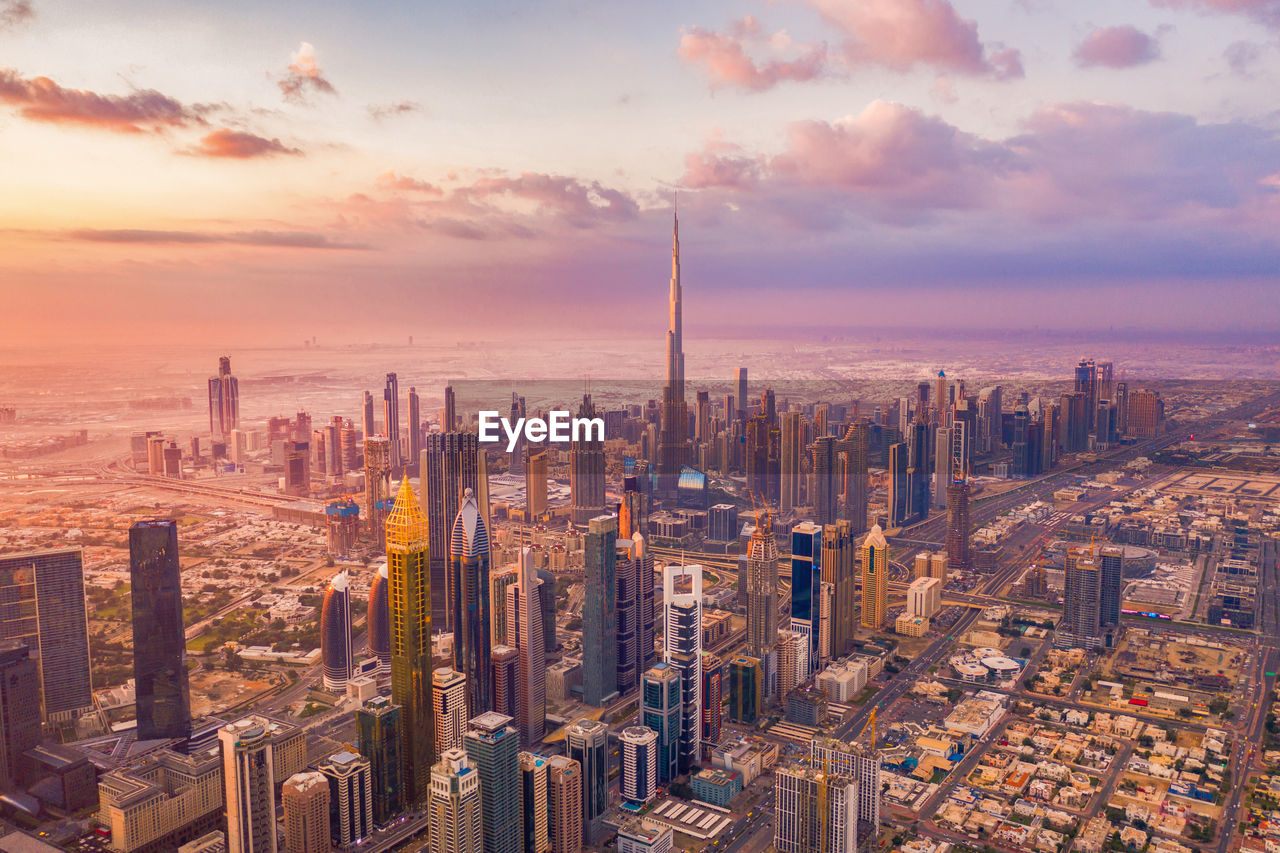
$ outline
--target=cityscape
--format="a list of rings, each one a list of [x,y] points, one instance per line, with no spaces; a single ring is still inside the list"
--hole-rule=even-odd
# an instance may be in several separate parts
[[[0,853],[1277,853],[1280,849],[1280,229],[1280,125],[1266,92],[1280,72],[1275,0],[1167,0],[1063,9],[1035,0],[810,0],[739,8],[708,0],[642,11],[477,2],[472,9],[363,9],[327,0],[297,21],[280,9],[133,2],[114,11],[33,0],[1,0],[0,155],[18,167],[0,185],[0,320]],[[299,46],[269,70],[223,74],[285,34]],[[636,86],[642,65],[670,96]],[[837,119],[828,98],[865,104]]]

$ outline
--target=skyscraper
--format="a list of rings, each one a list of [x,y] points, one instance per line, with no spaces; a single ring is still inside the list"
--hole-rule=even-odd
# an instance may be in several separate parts
[[[482,853],[484,848],[481,779],[474,763],[462,749],[451,749],[441,754],[440,761],[432,767],[430,800],[428,805],[430,846],[431,853]]]
[[[644,726],[658,733],[657,754],[657,769],[659,782],[668,784],[679,775],[679,740],[682,721],[682,712],[679,671],[665,663],[659,662],[645,672],[642,678],[641,711],[641,721]]]
[[[911,476],[909,447],[906,442],[895,442],[889,446],[888,521],[890,528],[900,528],[910,523]]]
[[[574,525],[585,526],[594,518],[606,511],[606,463],[603,440],[596,431],[588,429],[570,444],[569,456],[570,478],[570,520]],[[597,416],[591,397],[588,393],[583,399],[576,415],[580,418],[593,418]]]
[[[218,372],[208,379],[208,391],[210,422],[210,433],[214,442],[224,442],[230,437],[232,430],[239,428],[238,379],[231,373],[230,358],[222,355],[219,359]]]
[[[24,639],[40,672],[42,717],[45,722],[56,724],[74,720],[93,708],[90,675],[88,633],[81,549],[77,548],[58,549],[13,553],[0,556],[0,600],[5,604],[0,610],[0,641]],[[181,638],[181,617],[179,613],[179,634]]]
[[[546,450],[531,454],[527,460],[525,472],[526,484],[526,520],[531,522],[539,520],[547,512],[548,498],[547,459]]]
[[[781,452],[780,461],[780,492],[779,511],[784,516],[801,502],[801,491],[803,440],[803,426],[800,412],[784,412],[780,417]]]
[[[401,707],[401,747],[404,800],[407,806],[416,807],[424,803],[428,794],[430,767],[434,764],[435,742],[431,676],[431,588],[427,523],[409,481],[404,479],[386,524],[391,636],[392,701]]]
[[[365,440],[377,434],[375,415],[374,401],[371,392],[366,390],[363,395],[362,406],[362,433]]]
[[[862,586],[862,625],[877,630],[884,628],[886,618],[888,585],[889,581],[888,548],[887,542],[878,523],[867,534],[861,546]]]
[[[519,652],[514,648],[503,645],[494,645],[491,652],[491,675],[493,683],[491,692],[494,710],[500,714],[515,717],[517,712],[519,664]]]
[[[838,455],[839,443],[834,436],[820,436],[811,444],[814,489],[811,498],[816,522],[819,526],[833,523],[837,518],[838,499],[840,492],[840,472]]]
[[[452,596],[455,584],[450,571],[450,535],[465,489],[473,489],[482,518],[489,519],[489,498],[486,453],[476,433],[449,432],[428,434],[420,460],[420,479],[422,486],[422,508],[427,518],[429,533],[433,621],[454,632]]]
[[[250,716],[219,729],[218,733],[223,759],[224,798],[227,816],[227,853],[276,853],[277,847],[274,796],[274,773],[269,721],[262,717]]]
[[[355,712],[360,753],[370,760],[373,792],[373,818],[377,826],[386,825],[403,810],[403,796],[400,707],[383,695],[368,700]]]
[[[689,774],[701,759],[701,691],[702,611],[703,574],[701,565],[679,566],[668,565],[664,569],[664,661],[680,672],[682,715],[680,736],[679,767],[681,774]]]
[[[581,853],[584,835],[583,814],[583,775],[581,765],[576,760],[563,756],[554,756],[548,759],[548,827],[551,853]]]
[[[1090,649],[1104,644],[1102,633],[1102,567],[1089,550],[1070,548],[1066,553],[1064,567],[1064,597],[1063,616],[1055,632],[1054,645],[1063,648],[1078,647]]]
[[[726,411],[726,419],[736,418],[740,421],[745,421],[747,416],[748,384],[748,370],[745,366],[737,368],[736,380],[737,394],[736,398],[737,404],[737,410],[733,413]]]
[[[491,642],[495,644],[506,644],[515,645],[514,636],[508,639],[507,604],[507,588],[514,585],[518,579],[518,573],[514,567],[509,567],[501,571],[490,574],[491,630]]]
[[[549,760],[530,752],[521,752],[519,756],[523,805],[524,837],[524,853],[546,853],[550,850],[548,784]]]
[[[590,520],[584,541],[585,577],[585,594],[582,614],[583,678],[583,702],[600,708],[617,696],[616,681],[617,676],[616,571],[617,520],[614,516],[599,516]]]
[[[388,564],[384,562],[376,567],[370,587],[367,608],[368,645],[370,652],[379,660],[379,674],[389,674],[391,670],[391,636],[389,604],[387,595],[388,579]]]
[[[731,720],[746,725],[754,725],[763,711],[764,685],[764,675],[760,659],[748,656],[737,656],[728,662],[730,710],[728,715]]]
[[[658,732],[643,726],[629,726],[622,731],[619,738],[621,746],[621,795],[632,806],[644,806],[656,796],[658,783]]]
[[[970,542],[969,485],[967,476],[952,480],[948,487],[946,541],[949,568],[960,571],[970,571],[973,567]]]
[[[290,777],[283,783],[281,797],[284,815],[285,836],[284,853],[326,853],[331,850],[330,841],[330,816],[329,785],[324,775],[314,771],[303,771]]]
[[[566,729],[567,755],[580,766],[583,778],[582,791],[582,824],[585,835],[599,818],[603,816],[608,804],[609,752],[607,724],[585,717],[577,720]]]
[[[649,551],[645,537],[638,530],[630,536],[634,545],[633,558],[636,563],[639,582],[639,618],[640,622],[638,636],[639,647],[638,666],[642,670],[652,665],[657,659],[656,640],[655,564],[653,554]]]
[[[507,589],[507,620],[509,641],[515,645],[519,656],[516,719],[522,742],[526,747],[539,742],[544,735],[546,695],[546,663],[542,622],[542,610],[538,592],[539,581],[533,564],[531,548],[522,548],[518,557],[518,583]]]
[[[1122,604],[1124,557],[1124,546],[1105,545],[1099,549],[1101,603],[1100,608],[1100,621],[1104,628],[1109,628],[1107,639],[1110,646],[1115,631],[1119,629]],[[1109,362],[1106,366],[1110,368]]]
[[[678,222],[678,215],[673,220],[672,269],[669,294],[669,327],[666,339],[666,383],[664,387],[661,414],[661,432],[658,445],[658,492],[665,497],[674,497],[677,490],[678,475],[685,462],[687,451],[688,414],[685,393],[684,359],[682,340],[682,300]]]
[[[138,521],[129,530],[131,601],[134,648],[134,676],[137,716],[137,735],[140,740],[179,738],[185,741],[191,734],[190,701],[176,522],[170,520]]]
[[[845,462],[844,475],[843,516],[852,523],[852,533],[857,534],[867,530],[867,516],[870,436],[870,423],[863,417],[850,425],[844,440],[844,458]]]
[[[39,745],[41,734],[38,668],[24,639],[0,640],[0,789],[6,792],[21,788],[31,781],[31,761],[26,756],[27,751]]]
[[[327,588],[322,603],[320,622],[323,672],[323,683],[327,690],[344,693],[353,672],[350,588],[348,574],[344,571],[334,576]]]
[[[851,522],[841,519],[823,528],[821,546],[821,576],[823,582],[832,586],[832,602],[830,620],[830,653],[833,658],[842,656],[854,639],[857,626],[857,600],[856,543],[854,539]]]
[[[330,826],[332,843],[338,847],[348,847],[357,845],[373,833],[373,799],[371,765],[369,760],[360,755],[345,750],[331,756],[319,765],[318,770],[328,781],[330,798]]]
[[[408,461],[410,465],[416,465],[420,463],[420,455],[422,447],[422,427],[420,399],[415,387],[410,387],[408,394]]]
[[[451,385],[447,385],[444,390],[444,404],[441,414],[441,432],[452,432],[458,430],[459,426],[456,409],[456,397],[454,389]]]
[[[467,488],[457,515],[453,522],[450,540],[450,576],[454,586],[452,592],[454,636],[454,665],[457,670],[468,674],[468,709],[473,717],[493,709],[491,655],[492,651],[489,577],[490,545],[486,517],[482,514],[473,489]]]
[[[475,766],[480,780],[483,847],[484,853],[523,853],[523,829],[520,763],[519,759],[519,734],[510,725],[511,717],[487,711],[472,719],[469,730],[464,737],[464,747],[468,759]]]
[[[386,436],[366,434],[364,445],[365,479],[365,510],[371,537],[384,545],[386,520],[392,504],[391,489],[392,466],[390,443]]]
[[[384,419],[385,433],[389,442],[391,469],[399,472],[403,466],[403,449],[401,443],[399,398],[398,393],[398,379],[396,373],[387,373],[384,391]]]
[[[702,685],[701,711],[702,715],[702,733],[701,738],[704,755],[712,748],[720,743],[723,712],[723,703],[724,669],[721,659],[712,652],[703,652],[701,665]]]
[[[797,671],[798,683],[804,681],[815,669],[818,663],[820,587],[822,580],[822,569],[821,565],[823,528],[812,522],[801,522],[792,527],[791,534],[791,583],[792,599],[790,628],[803,636],[804,640]]]
[[[448,667],[440,667],[433,671],[433,691],[436,745],[437,754],[442,755],[449,750],[462,748],[468,719],[466,678],[464,674]]]
[[[617,668],[616,689],[621,696],[638,689],[642,663],[639,641],[641,632],[640,605],[640,566],[636,558],[636,543],[630,537],[616,539],[615,562],[615,606],[617,658]]]
[[[765,513],[757,517],[756,528],[752,533],[747,546],[747,654],[764,662],[772,656],[776,642],[778,613],[777,600],[778,568],[778,553],[770,515]]]
[[[539,583],[539,600],[542,611],[543,627],[544,651],[548,656],[556,651],[557,644],[555,603],[556,593],[556,579],[554,575],[545,569],[538,569]]]
[[[856,853],[860,848],[858,840],[858,807],[859,785],[856,777],[831,773],[813,767],[782,767],[775,772],[775,806],[776,810],[775,847],[778,853]]]

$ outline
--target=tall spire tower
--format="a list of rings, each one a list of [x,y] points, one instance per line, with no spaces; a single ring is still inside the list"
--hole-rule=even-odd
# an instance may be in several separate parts
[[[663,397],[661,431],[658,444],[658,491],[665,496],[675,495],[679,473],[685,461],[688,424],[688,414],[684,384],[684,357],[682,341],[682,296],[677,207],[673,220],[672,269],[669,298],[669,328],[667,334],[667,374]]]

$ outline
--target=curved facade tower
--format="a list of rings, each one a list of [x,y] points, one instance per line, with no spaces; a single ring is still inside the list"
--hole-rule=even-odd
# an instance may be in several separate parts
[[[493,709],[490,621],[491,613],[489,571],[490,549],[486,521],[482,515],[473,490],[467,487],[451,530],[450,539],[450,577],[454,586],[451,597],[454,632],[454,668],[466,675],[468,683],[468,717],[475,717]]]
[[[344,693],[352,674],[352,639],[349,577],[346,572],[341,572],[331,580],[323,599],[320,624],[322,653],[323,683],[327,690]]]
[[[379,674],[388,674],[391,669],[391,654],[390,621],[387,590],[388,576],[387,564],[383,563],[377,569],[369,591],[367,622],[369,650],[379,660]]]

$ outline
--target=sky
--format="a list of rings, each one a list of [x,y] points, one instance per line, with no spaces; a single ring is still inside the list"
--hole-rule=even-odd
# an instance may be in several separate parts
[[[566,335],[655,337],[665,328],[673,207],[679,201],[686,327],[782,336],[815,328],[1112,328],[1175,332],[1280,332],[1280,0],[821,0],[425,3],[0,0],[0,340],[23,346],[150,341],[161,343],[337,342],[508,338],[552,345]]]

